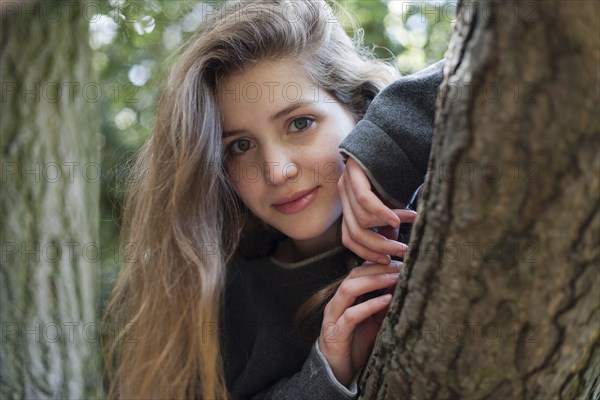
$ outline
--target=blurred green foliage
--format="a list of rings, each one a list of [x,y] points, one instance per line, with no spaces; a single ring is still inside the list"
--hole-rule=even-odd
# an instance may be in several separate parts
[[[121,260],[118,251],[118,229],[121,218],[121,209],[130,161],[136,151],[149,136],[153,126],[157,97],[162,83],[177,51],[195,30],[212,7],[219,7],[219,1],[203,2],[184,0],[151,0],[141,1],[111,0],[98,7],[99,13],[90,18],[90,45],[94,51],[92,64],[101,80],[105,95],[101,104],[103,144],[102,155],[103,162],[101,243],[103,251],[103,300],[110,291]],[[446,50],[456,10],[456,1],[422,1],[349,0],[338,2],[334,7],[340,7],[348,11],[359,23],[365,47],[372,49],[376,57],[394,61],[403,74],[414,72],[442,58]],[[350,33],[352,28],[341,13],[341,19]]]

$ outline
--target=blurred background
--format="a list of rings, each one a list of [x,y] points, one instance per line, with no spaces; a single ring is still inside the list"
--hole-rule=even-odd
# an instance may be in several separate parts
[[[161,85],[170,66],[175,59],[174,55],[218,3],[181,0],[130,2],[123,0],[111,0],[102,7],[102,12],[90,18],[89,30],[90,34],[89,44],[93,51],[92,66],[100,78],[100,84],[113,96],[103,96],[101,107],[102,117],[102,170],[109,172],[103,174],[101,193],[101,249],[118,248],[118,230],[121,214],[121,205],[128,175],[128,161],[150,134],[153,126],[156,101]],[[402,74],[409,74],[442,59],[446,50],[456,12],[456,1],[419,1],[351,0],[338,2],[361,26],[364,46],[372,50],[375,56],[395,64]],[[113,252],[103,252],[106,256],[102,261],[102,298],[106,300],[119,267]],[[352,26],[345,20],[347,31],[352,32]]]

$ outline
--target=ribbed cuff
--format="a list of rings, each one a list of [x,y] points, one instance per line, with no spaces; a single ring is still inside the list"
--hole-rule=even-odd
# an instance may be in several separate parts
[[[347,387],[340,383],[335,376],[329,364],[320,350],[317,339],[315,342],[314,348],[317,355],[323,364],[329,378],[329,379],[338,390],[350,398],[356,397],[358,393],[357,382],[358,377],[359,373],[357,373],[353,379]]]

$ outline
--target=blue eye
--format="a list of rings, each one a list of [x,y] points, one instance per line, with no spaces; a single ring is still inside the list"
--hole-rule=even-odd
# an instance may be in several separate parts
[[[306,117],[301,117],[296,119],[295,119],[291,122],[290,126],[290,130],[295,132],[304,130],[311,126],[314,121],[313,119]]]
[[[241,155],[253,147],[252,143],[249,140],[245,139],[242,139],[234,141],[227,146],[227,152],[235,156]]]

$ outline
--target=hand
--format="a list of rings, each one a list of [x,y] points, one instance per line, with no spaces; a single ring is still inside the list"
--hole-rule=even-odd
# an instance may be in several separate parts
[[[390,302],[394,288],[398,279],[402,263],[395,261],[388,265],[365,263],[361,266],[354,268],[339,286],[335,294],[325,308],[321,334],[319,338],[319,347],[331,368],[337,380],[344,385],[348,385],[359,370],[365,366],[373,348],[377,334],[381,325],[381,321],[374,318],[375,314],[386,310]],[[361,296],[378,289],[388,289],[388,293],[357,304],[356,300]]]
[[[399,224],[404,222],[413,223],[417,215],[414,211],[408,210],[392,209],[385,205],[383,201],[379,199],[371,189],[371,185],[367,176],[361,167],[356,161],[349,157],[344,171],[338,183],[338,188],[342,202],[343,210],[342,233],[342,244],[363,259],[382,264],[388,264],[391,259],[389,255],[403,257],[407,250],[407,245],[397,241]]]

